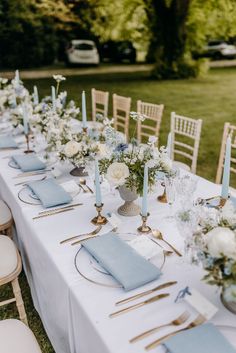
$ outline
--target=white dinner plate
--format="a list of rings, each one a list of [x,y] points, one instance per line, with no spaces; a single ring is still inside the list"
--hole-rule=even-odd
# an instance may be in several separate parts
[[[38,198],[33,192],[31,189],[26,186],[27,187],[23,187],[18,193],[18,198],[24,203],[32,205],[41,205],[41,201]],[[73,199],[81,192],[81,191],[80,187],[78,190],[73,192],[69,192],[69,193]]]
[[[101,286],[113,288],[122,288],[122,286],[107,272],[85,248],[82,245],[76,254],[74,261],[75,267],[79,274],[85,279],[90,282]],[[157,255],[149,261],[154,263],[155,260],[155,264],[158,268],[162,269],[165,262],[165,255],[163,250]],[[127,233],[122,233],[117,235],[123,240],[128,242],[134,239],[138,235]]]
[[[236,324],[235,326],[219,325],[216,324],[215,326],[216,326],[233,347],[236,349]]]

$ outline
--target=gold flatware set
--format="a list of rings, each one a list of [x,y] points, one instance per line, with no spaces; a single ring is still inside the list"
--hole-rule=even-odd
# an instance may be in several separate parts
[[[163,328],[170,326],[178,326],[183,324],[189,319],[190,315],[191,314],[187,311],[186,311],[183,313],[175,319],[166,324],[160,325],[146,331],[134,337],[128,342],[133,343],[134,343],[143,339],[158,331]]]
[[[132,305],[128,307],[112,313],[108,316],[111,318],[115,317],[122,314],[130,311],[135,309],[152,303],[165,298],[169,296],[171,294],[167,293],[162,293],[164,294],[160,294],[146,300],[136,304]]]
[[[60,241],[60,244],[63,244],[71,241],[80,237],[84,237],[96,235],[102,228],[102,225],[99,225],[96,229],[89,233],[80,234],[75,236],[73,236],[69,238],[63,239],[65,240]]]
[[[166,340],[174,335],[175,335],[186,330],[196,327],[202,324],[206,321],[206,318],[200,314],[197,317],[185,327],[163,336],[149,344],[144,348],[148,351],[156,347],[161,344]]]
[[[127,298],[119,301],[114,304],[118,306],[129,302],[131,302],[130,301],[138,299],[146,295],[150,294],[154,292],[171,286],[177,284],[177,281],[171,281],[163,284],[159,285],[156,287],[152,289],[148,290],[145,291]]]
[[[76,204],[72,204],[58,208],[56,208],[49,210],[42,211],[36,216],[32,218],[33,220],[42,218],[59,214],[60,213],[61,213],[73,210],[75,209],[75,207],[83,205],[83,203],[78,203]]]

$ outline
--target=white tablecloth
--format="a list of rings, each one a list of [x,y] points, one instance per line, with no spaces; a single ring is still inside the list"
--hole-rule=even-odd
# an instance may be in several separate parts
[[[144,346],[159,337],[157,333],[135,344],[130,344],[128,339],[154,326],[168,322],[187,309],[192,313],[191,319],[195,318],[196,312],[184,302],[175,305],[174,300],[179,290],[187,286],[197,289],[220,309],[212,320],[216,324],[236,326],[235,316],[226,310],[220,302],[220,294],[216,287],[210,286],[201,281],[203,274],[202,268],[186,265],[183,260],[174,255],[167,259],[161,278],[139,289],[126,293],[120,288],[107,288],[90,283],[80,276],[74,266],[74,258],[78,248],[66,244],[60,246],[59,241],[69,236],[95,229],[90,221],[95,214],[93,195],[80,193],[74,201],[80,201],[85,204],[72,211],[32,221],[32,217],[42,210],[42,206],[33,206],[22,203],[17,196],[21,186],[13,186],[24,179],[12,179],[19,171],[13,169],[8,166],[8,160],[2,157],[16,152],[4,152],[0,151],[0,194],[10,207],[15,221],[17,233],[17,239],[21,252],[35,307],[39,313],[56,353],[134,353],[144,352]],[[114,305],[116,301],[170,280],[177,280],[179,284],[161,291],[171,293],[170,297],[112,319],[107,316],[118,308]],[[148,222],[152,228],[160,228],[168,240],[183,252],[183,240],[178,233],[175,223],[165,219],[169,206],[161,204],[156,201],[156,195],[152,194],[149,199],[149,210],[151,214]],[[199,178],[196,196],[207,197],[219,194],[219,186]],[[117,194],[116,198],[107,190],[104,194],[104,214],[108,211],[115,211],[122,201]],[[128,218],[122,217],[123,222],[119,230],[127,232],[135,232],[137,227],[140,223],[140,216]],[[164,352],[163,347],[158,347],[153,352]],[[106,225],[103,232],[110,230],[112,226]],[[170,332],[164,329],[159,335]],[[158,193],[163,192],[160,187]]]

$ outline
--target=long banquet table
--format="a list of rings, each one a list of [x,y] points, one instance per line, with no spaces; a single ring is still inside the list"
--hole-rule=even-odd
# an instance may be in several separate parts
[[[25,179],[13,179],[19,171],[8,167],[8,158],[2,158],[16,152],[0,151],[0,195],[7,203],[12,211],[16,227],[16,240],[20,249],[23,260],[24,268],[30,287],[34,305],[40,316],[47,333],[56,353],[134,353],[144,352],[144,346],[159,337],[158,333],[134,344],[129,343],[130,338],[152,327],[168,322],[187,309],[192,313],[191,319],[196,317],[196,312],[186,302],[174,303],[175,298],[180,290],[187,286],[198,290],[216,306],[220,309],[212,320],[215,324],[235,326],[235,316],[225,309],[221,303],[219,290],[215,287],[205,284],[201,279],[204,273],[200,267],[187,265],[182,259],[174,255],[167,258],[161,278],[141,288],[126,293],[120,288],[107,288],[89,282],[76,271],[74,264],[74,258],[80,246],[60,245],[59,242],[66,237],[95,229],[90,220],[95,216],[94,201],[94,195],[80,193],[73,202],[83,202],[83,206],[77,207],[72,211],[32,221],[32,217],[42,210],[41,206],[26,205],[19,200],[18,193],[21,187],[14,184]],[[159,284],[177,279],[177,285],[162,291],[171,293],[170,297],[111,319],[107,316],[117,309],[114,302],[144,290],[152,288]],[[183,241],[174,222],[166,219],[168,205],[156,202],[157,194],[163,191],[160,185],[156,193],[149,196],[149,211],[151,215],[148,222],[152,228],[159,228],[164,234],[167,239],[181,251],[183,251]],[[209,197],[219,194],[219,186],[199,177],[196,197]],[[111,195],[109,189],[103,189],[104,212],[115,212],[122,201],[119,196]],[[119,232],[136,232],[137,227],[140,223],[140,216],[127,218],[122,217],[122,223]],[[103,232],[107,232],[111,229],[111,225],[105,225]],[[154,352],[164,352],[164,348],[160,345]],[[171,330],[160,331],[160,335],[170,332]],[[231,337],[232,342],[236,345],[236,339]],[[32,180],[39,177],[31,177]]]

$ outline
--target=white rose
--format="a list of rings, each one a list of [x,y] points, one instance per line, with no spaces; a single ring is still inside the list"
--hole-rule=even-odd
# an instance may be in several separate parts
[[[172,168],[172,160],[166,156],[167,157],[162,158],[161,163],[163,170],[169,172]]]
[[[222,255],[224,255],[230,258],[236,259],[236,236],[234,232],[228,228],[222,227],[217,227],[209,231],[206,235],[206,241],[209,252],[212,257],[216,257],[217,258],[222,257]]]
[[[64,150],[65,155],[69,158],[72,157],[79,152],[80,148],[80,144],[78,142],[74,141],[70,141],[65,145]]]
[[[149,136],[148,142],[153,145],[157,142],[157,137],[153,135],[151,136]]]
[[[109,182],[113,185],[116,186],[120,186],[124,184],[126,180],[129,176],[129,170],[126,164],[117,162],[114,162],[108,167],[106,177]]]
[[[110,151],[106,144],[99,143],[98,146],[99,151],[99,155],[101,158],[105,158],[109,156],[110,152]]]

